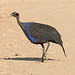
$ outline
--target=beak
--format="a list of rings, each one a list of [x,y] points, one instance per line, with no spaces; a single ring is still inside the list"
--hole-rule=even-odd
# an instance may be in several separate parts
[[[8,18],[12,17],[12,13],[11,12],[10,16],[6,17]]]

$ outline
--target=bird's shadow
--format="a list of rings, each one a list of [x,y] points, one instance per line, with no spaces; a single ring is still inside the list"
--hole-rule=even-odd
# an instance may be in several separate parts
[[[0,58],[0,59],[9,60],[18,60],[31,61],[41,61],[41,58],[32,57],[28,57],[22,58],[18,57],[16,58]],[[61,61],[57,59],[45,59],[43,60],[46,60],[55,61],[53,60],[57,61]]]

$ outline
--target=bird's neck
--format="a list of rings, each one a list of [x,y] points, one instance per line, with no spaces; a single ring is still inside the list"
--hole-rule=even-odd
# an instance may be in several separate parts
[[[19,16],[17,16],[16,19],[17,19],[17,23],[18,23],[21,28],[22,26],[22,25],[19,19]]]
[[[16,18],[17,20],[18,25],[20,23],[19,16],[17,16]]]

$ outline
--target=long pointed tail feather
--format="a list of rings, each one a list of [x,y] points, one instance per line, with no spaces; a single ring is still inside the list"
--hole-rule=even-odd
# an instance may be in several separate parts
[[[67,57],[65,50],[63,46],[63,45],[60,46],[62,47],[65,57]]]

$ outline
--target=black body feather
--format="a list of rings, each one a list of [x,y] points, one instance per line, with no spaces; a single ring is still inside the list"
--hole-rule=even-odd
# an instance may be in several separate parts
[[[35,43],[39,44],[49,42],[47,41],[51,42],[56,43],[61,45],[62,44],[61,35],[59,33],[54,27],[47,25],[39,23],[36,23],[32,22],[31,24],[31,22],[27,24],[28,26],[29,26],[27,30],[25,28],[26,26],[26,23],[24,23],[23,32],[24,30],[24,32],[27,36],[28,37],[27,33],[29,33],[27,31],[31,32],[30,33],[29,35],[33,38],[35,39],[33,40],[37,41]],[[30,38],[29,40],[33,43],[34,43]],[[29,24],[30,25],[28,25],[28,24]]]

